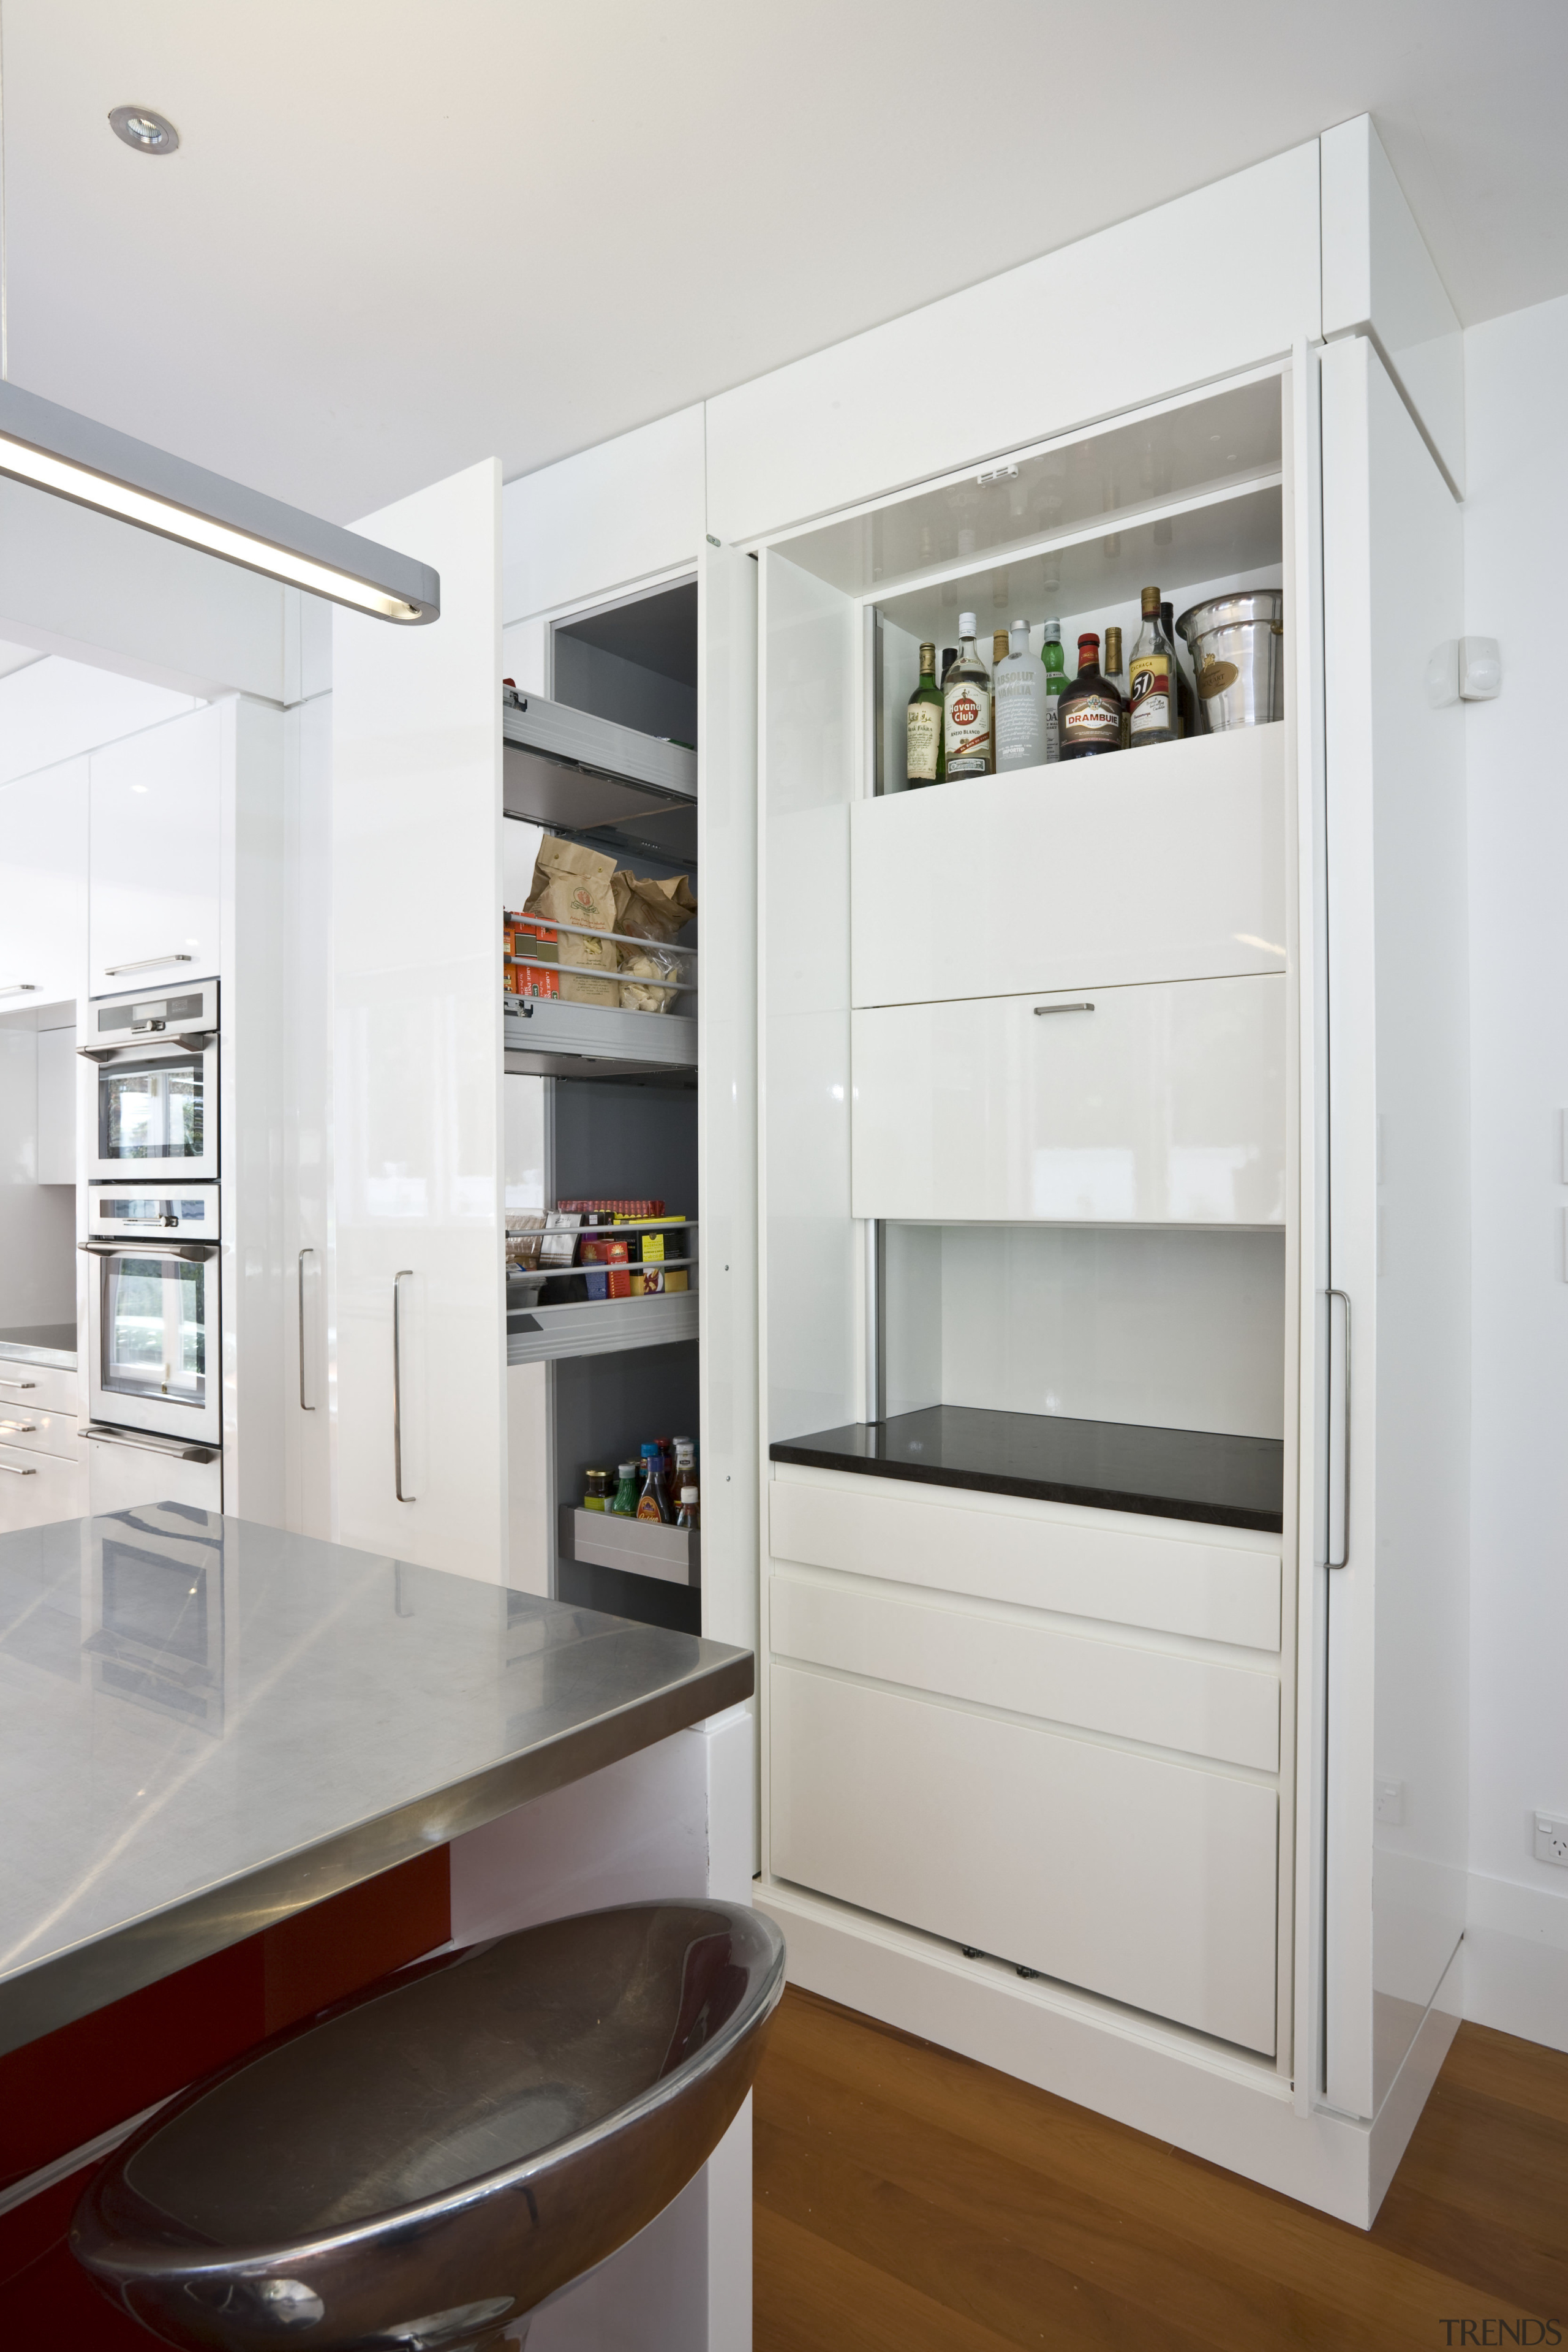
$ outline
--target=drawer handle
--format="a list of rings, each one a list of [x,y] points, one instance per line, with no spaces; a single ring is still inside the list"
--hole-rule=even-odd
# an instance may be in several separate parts
[[[1035,1016],[1076,1013],[1092,1013],[1095,1009],[1093,1002],[1079,1002],[1036,1005],[1034,1009]]]
[[[37,1383],[34,1381],[5,1378],[0,1378],[0,1387],[15,1389],[20,1391],[30,1391],[36,1389]]]
[[[36,1433],[37,1425],[34,1423],[18,1422],[8,1420],[0,1420],[0,1432],[13,1433]]]
[[[0,987],[0,997],[8,997],[26,993],[38,992],[38,983],[15,983]]]
[[[104,977],[110,977],[173,964],[189,964],[194,959],[189,952],[177,952],[173,954],[150,957],[102,968]]]
[[[11,1475],[24,1477],[37,1475],[37,1470],[32,1467],[23,1468],[0,1461],[0,1469]]]

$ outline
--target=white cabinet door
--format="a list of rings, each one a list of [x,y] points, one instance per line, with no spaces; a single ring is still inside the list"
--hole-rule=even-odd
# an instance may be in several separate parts
[[[76,998],[81,988],[87,943],[88,759],[82,756],[0,787],[0,1012]]]
[[[215,975],[219,971],[223,776],[233,706],[214,706],[191,712],[90,755],[89,994],[100,995],[140,985]]]
[[[1467,1891],[1470,1352],[1468,888],[1464,709],[1431,704],[1425,683],[1433,652],[1464,629],[1462,513],[1370,343],[1347,337],[1321,357],[1328,894],[1330,1266],[1334,1381],[1328,1409],[1332,1459],[1325,1552],[1329,1560],[1325,1933],[1328,2100],[1350,2115],[1375,2116],[1459,1942]],[[1375,1782],[1398,1784],[1397,1819],[1376,1819]]]
[[[1280,974],[1157,986],[1097,989],[1082,999],[1053,995],[881,1008],[854,1013],[853,1212],[857,1217],[907,1220],[1271,1225],[1284,1220],[1286,979]]]
[[[84,1507],[82,1469],[77,1460],[0,1443],[0,1534],[34,1528],[81,1515]]]
[[[778,1664],[771,1673],[771,1865],[779,1877],[1261,2053],[1274,2049],[1278,1794],[1269,1785]]]
[[[79,1061],[75,1050],[75,1026],[40,1030],[37,1034],[37,1180],[40,1184],[74,1184],[77,1181],[77,1112]]]
[[[858,801],[851,810],[853,1003],[866,1006],[1283,971],[1286,958],[1286,729],[1276,724],[1166,745],[1116,762],[1074,762]]]

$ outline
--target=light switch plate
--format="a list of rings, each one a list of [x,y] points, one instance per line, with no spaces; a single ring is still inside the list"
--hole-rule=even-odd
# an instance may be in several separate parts
[[[1404,1785],[1396,1780],[1379,1780],[1374,1782],[1374,1820],[1380,1822],[1397,1826],[1403,1823]]]
[[[1533,1849],[1535,1859],[1568,1868],[1568,1816],[1554,1816],[1538,1811],[1534,1816],[1534,1835]]]

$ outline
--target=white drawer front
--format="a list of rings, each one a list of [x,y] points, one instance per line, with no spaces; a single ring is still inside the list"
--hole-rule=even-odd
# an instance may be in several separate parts
[[[1264,1538],[1246,1538],[1234,1546],[1171,1535],[1169,1521],[1145,1535],[1108,1516],[1104,1526],[1051,1517],[1047,1507],[1021,1504],[1014,1509],[968,1508],[942,1491],[848,1475],[832,1485],[780,1477],[770,1482],[770,1547],[774,1559],[1202,1638],[1275,1653],[1281,1637],[1281,1556]]]
[[[860,1011],[853,1013],[852,1200],[856,1217],[914,1220],[1268,1225],[1284,1221],[1286,979],[1280,974],[1154,986],[1094,989],[1087,998],[1026,996]]]
[[[14,1403],[0,1391],[0,1444],[79,1460],[82,1458],[78,1411],[56,1412],[23,1400]]]
[[[969,1613],[922,1601],[774,1574],[770,1585],[770,1647],[778,1656],[1269,1772],[1279,1770],[1280,1690],[1277,1675],[1204,1659],[1071,1634],[1051,1626]]]
[[[1264,2053],[1274,2050],[1278,1800],[1271,1788],[784,1666],[771,1674],[771,1864],[778,1876]]]
[[[851,808],[853,1004],[868,1006],[1280,971],[1286,960],[1284,727],[1277,725],[1182,742],[1115,762],[1074,763],[863,800]]]
[[[31,1421],[42,1411],[70,1417],[74,1424],[79,1411],[79,1381],[77,1370],[34,1364],[0,1357],[0,1417]]]
[[[81,1515],[84,1508],[84,1473],[76,1461],[0,1443],[0,1532],[16,1531]]]

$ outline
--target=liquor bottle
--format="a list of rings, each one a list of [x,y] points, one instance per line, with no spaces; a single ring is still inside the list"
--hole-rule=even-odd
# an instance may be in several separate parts
[[[993,678],[995,734],[995,772],[1040,766],[1045,761],[1043,706],[1046,702],[1045,680],[1028,651],[1028,623],[1021,618],[1012,625],[1008,649],[996,665]]]
[[[943,647],[937,673],[939,690],[944,689],[949,673],[957,659],[957,647]],[[938,782],[946,782],[946,740],[944,709],[939,742]]]
[[[942,745],[942,698],[934,675],[935,644],[928,642],[921,644],[921,677],[907,705],[907,751],[906,779],[910,787],[932,784],[939,781],[938,764]]]
[[[1059,619],[1050,618],[1043,624],[1043,639],[1040,658],[1045,676],[1046,702],[1043,712],[1044,761],[1053,764],[1060,758],[1059,698],[1067,685],[1064,651],[1061,643]]]
[[[1009,650],[1009,634],[1006,629],[994,631],[991,668],[992,690],[990,753],[992,772],[995,772],[997,766],[997,731],[998,719],[995,696],[995,679],[998,667],[1007,656]]]
[[[1196,735],[1198,730],[1195,692],[1174,648],[1173,604],[1165,600],[1160,606],[1161,620],[1164,634],[1173,649],[1176,687],[1178,731],[1183,740]]]
[[[1141,598],[1142,625],[1131,659],[1130,741],[1133,748],[1175,740],[1178,734],[1177,665],[1173,646],[1163,624],[1159,588],[1144,587]]]
[[[949,673],[943,689],[944,734],[947,780],[991,773],[991,679],[975,645],[975,618],[972,613],[960,614],[961,643],[957,658]]]
[[[1118,625],[1108,625],[1105,635],[1105,655],[1103,672],[1107,681],[1116,691],[1121,704],[1119,748],[1127,749],[1129,744],[1127,681],[1122,667],[1122,630]]]
[[[1099,658],[1100,640],[1098,633],[1083,633],[1079,639],[1079,669],[1076,677],[1065,688],[1059,699],[1060,757],[1063,761],[1120,751],[1121,698],[1100,672]]]

